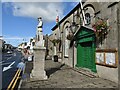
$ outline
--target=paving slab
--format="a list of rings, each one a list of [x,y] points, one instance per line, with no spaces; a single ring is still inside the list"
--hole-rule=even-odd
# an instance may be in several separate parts
[[[46,80],[37,80],[35,81],[29,78],[30,79],[26,78],[28,79],[23,79],[22,82],[21,88],[111,88],[115,89],[113,88],[118,88],[118,84],[116,84],[116,83],[102,78],[96,77],[92,78],[88,76],[81,73],[75,71],[75,70],[68,66],[64,64],[58,63],[60,62],[55,62],[51,60],[46,60],[45,63],[45,68],[47,75],[49,78]],[[29,72],[27,72],[27,69],[26,72],[24,73],[29,73],[30,71],[30,69],[32,69],[28,66],[26,64],[26,67],[29,67],[28,69]],[[30,63],[29,65],[31,65]]]

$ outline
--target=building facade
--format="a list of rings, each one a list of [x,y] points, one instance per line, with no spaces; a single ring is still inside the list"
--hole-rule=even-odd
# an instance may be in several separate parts
[[[85,66],[85,59],[84,60],[81,57],[85,58],[85,54],[86,55],[90,53],[95,53],[95,55],[91,58],[93,59],[96,66],[96,73],[98,73],[99,77],[103,77],[103,78],[111,80],[115,82],[118,82],[118,40],[120,25],[120,12],[119,8],[120,2],[89,2],[88,0],[84,3],[83,4],[83,9],[85,13],[86,24],[84,28],[80,28],[82,27],[83,20],[83,16],[81,12],[82,8],[81,10],[80,4],[79,4],[73,9],[59,22],[60,26],[60,29],[56,24],[52,29],[53,33],[53,37],[58,38],[60,37],[62,44],[61,42],[61,48],[58,43],[58,46],[55,47],[58,47],[56,51],[58,56],[62,58],[61,59],[60,62],[64,63],[72,67],[77,67],[78,62],[81,64],[83,60],[83,65],[84,67],[81,66],[79,67],[91,69],[87,66],[90,64],[86,64]],[[90,50],[85,53],[82,51],[87,50],[86,48],[91,48],[91,46],[85,46],[83,45],[88,45],[84,43],[80,45],[85,48],[84,49],[80,50],[82,48],[78,48],[77,45],[76,41],[79,41],[73,39],[80,39],[78,38],[74,38],[79,31],[80,36],[82,36],[84,33],[84,37],[83,37],[79,37],[84,39],[83,40],[81,40],[85,42],[87,39],[84,40],[85,37],[84,30],[85,27],[87,27],[87,33],[90,30],[94,31],[95,37],[94,36],[95,48],[96,49],[94,52],[90,52],[93,50],[94,49],[89,49]],[[107,27],[106,29],[101,29],[97,26],[94,29],[93,25],[100,23],[99,21],[104,22]],[[67,39],[71,37],[67,37],[72,33],[73,34],[73,38],[70,40],[71,39]],[[97,30],[98,27],[100,30]],[[90,60],[86,61],[89,62],[90,62]],[[108,28],[109,25],[110,28]],[[73,26],[74,24],[74,28]]]

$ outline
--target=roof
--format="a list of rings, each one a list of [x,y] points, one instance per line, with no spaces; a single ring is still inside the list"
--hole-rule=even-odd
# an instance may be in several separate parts
[[[68,17],[77,9],[80,7],[80,3],[78,3],[77,6],[70,11],[59,23],[60,24]],[[54,31],[58,26],[58,24],[57,24],[50,30]],[[84,3],[84,2],[83,1],[83,3]]]
[[[79,26],[76,32],[75,33],[73,38],[70,43],[70,48],[72,46],[74,41],[76,41],[75,38],[76,40],[76,35],[79,33],[82,28],[85,28],[90,30],[94,32],[94,30],[94,29],[87,26]],[[94,34],[96,33],[92,33]]]
[[[86,26],[80,26],[82,27],[78,27],[78,28],[74,35],[74,36],[78,35],[76,34],[80,32],[79,31],[82,29],[80,28],[85,28],[90,30],[94,32],[94,29],[90,27]]]

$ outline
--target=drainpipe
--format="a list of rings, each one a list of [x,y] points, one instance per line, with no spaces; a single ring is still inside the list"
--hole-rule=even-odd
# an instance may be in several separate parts
[[[74,67],[74,41],[73,43],[73,69]]]

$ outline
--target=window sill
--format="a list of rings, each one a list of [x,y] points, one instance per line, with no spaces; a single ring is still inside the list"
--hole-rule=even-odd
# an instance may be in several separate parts
[[[68,58],[68,56],[64,56],[64,58]]]
[[[99,65],[111,68],[117,68],[117,65],[110,65],[106,64],[96,63],[96,65]]]

